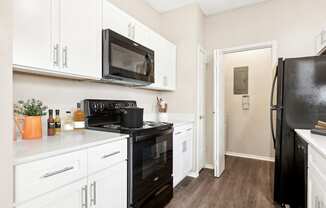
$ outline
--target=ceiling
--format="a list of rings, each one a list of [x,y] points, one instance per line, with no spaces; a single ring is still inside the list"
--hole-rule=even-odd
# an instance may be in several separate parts
[[[146,1],[156,10],[161,13],[176,9],[192,3],[198,3],[203,11],[206,15],[211,15],[217,13],[242,7],[262,2],[268,0],[144,0]]]

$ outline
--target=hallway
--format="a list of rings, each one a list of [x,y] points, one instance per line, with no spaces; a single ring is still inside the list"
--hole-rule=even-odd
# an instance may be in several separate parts
[[[187,178],[177,186],[174,192],[174,197],[167,208],[274,208],[278,207],[273,202],[273,185],[274,163],[262,161],[226,156],[226,168],[221,178],[217,179],[213,177],[213,170],[204,169],[197,179]]]

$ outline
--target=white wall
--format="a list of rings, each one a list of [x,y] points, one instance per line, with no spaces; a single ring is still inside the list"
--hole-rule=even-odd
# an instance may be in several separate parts
[[[287,57],[310,56],[315,55],[315,49],[314,38],[320,32],[322,28],[326,27],[326,11],[325,13],[326,4],[326,0],[272,0],[263,3],[211,16],[205,18],[205,47],[211,51],[216,48],[220,49],[275,40],[278,42],[278,56]],[[212,99],[208,100],[208,132],[209,132],[207,144],[208,149],[207,156],[212,162],[212,132]],[[212,64],[211,62],[208,78],[207,89],[209,94],[208,98],[212,97],[213,82],[212,75]]]
[[[197,83],[196,76],[197,78],[197,54],[198,44],[203,44],[203,35],[204,17],[198,5],[192,4],[163,14],[161,21],[161,31],[163,35],[177,45],[177,84],[175,92],[167,93],[166,96],[169,103],[169,111],[175,113],[181,113],[194,114],[196,109]]]
[[[76,103],[86,98],[113,99],[129,99],[136,100],[140,106],[145,108],[145,113],[153,113],[157,111],[156,106],[156,96],[161,94],[160,92],[140,89],[134,89],[127,87],[109,84],[84,82],[62,79],[15,73],[14,76],[14,100],[16,101],[22,99],[35,98],[40,99],[47,105],[52,108],[61,108],[63,111],[70,110],[75,107]],[[160,28],[160,14],[155,11],[142,0],[110,0],[111,2],[148,26],[159,32]]]
[[[12,47],[12,0],[2,0],[0,3],[0,78],[1,88],[0,111],[0,162],[1,166],[0,177],[0,207],[5,208],[12,207],[13,190],[12,188],[13,184],[12,151],[13,132],[12,101],[12,69],[11,71]]]

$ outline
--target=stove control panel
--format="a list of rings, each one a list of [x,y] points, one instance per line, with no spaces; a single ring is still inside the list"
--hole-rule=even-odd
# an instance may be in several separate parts
[[[137,105],[136,101],[113,100],[100,100],[88,99],[83,101],[83,109],[87,117],[104,114],[110,111],[116,110],[127,107],[137,107]]]

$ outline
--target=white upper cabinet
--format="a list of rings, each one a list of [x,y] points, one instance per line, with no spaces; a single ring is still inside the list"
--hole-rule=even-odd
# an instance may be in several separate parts
[[[52,75],[77,77],[82,78],[97,79],[101,77],[101,1],[84,0],[15,0],[14,11],[14,64],[16,68],[23,69],[29,72],[39,72],[48,73]]]
[[[150,43],[151,45],[150,38],[150,33],[151,31],[147,27],[140,23],[136,21],[133,25],[133,29],[134,31],[133,36],[133,40],[136,42],[141,44],[146,47],[150,48]]]
[[[147,88],[151,89],[168,91],[172,91],[176,89],[176,51],[176,46],[172,43],[162,37],[158,33],[151,32],[150,37],[150,46],[155,52],[155,83],[147,87]]]
[[[144,88],[148,89],[168,91],[172,91],[176,89],[176,46],[172,43],[168,41],[157,33],[153,31],[149,28],[144,25],[134,18],[130,16],[115,6],[108,0],[103,0],[103,29],[110,29],[144,46],[154,50],[155,54],[155,83]]]
[[[132,34],[132,24],[129,16],[121,10],[115,6],[108,0],[103,0],[103,16],[102,25],[103,29],[110,29],[117,33],[130,38]]]
[[[53,43],[53,31],[56,29],[53,24],[55,13],[58,11],[54,8],[53,0],[13,0],[14,12],[13,50],[13,64],[22,65],[28,67],[32,67],[52,70],[55,64],[55,55],[56,55],[54,47],[57,47]]]
[[[73,74],[76,74],[89,77],[100,78],[101,76],[101,1],[87,0],[61,0],[61,42],[60,44],[62,52],[62,63],[63,71]]]

